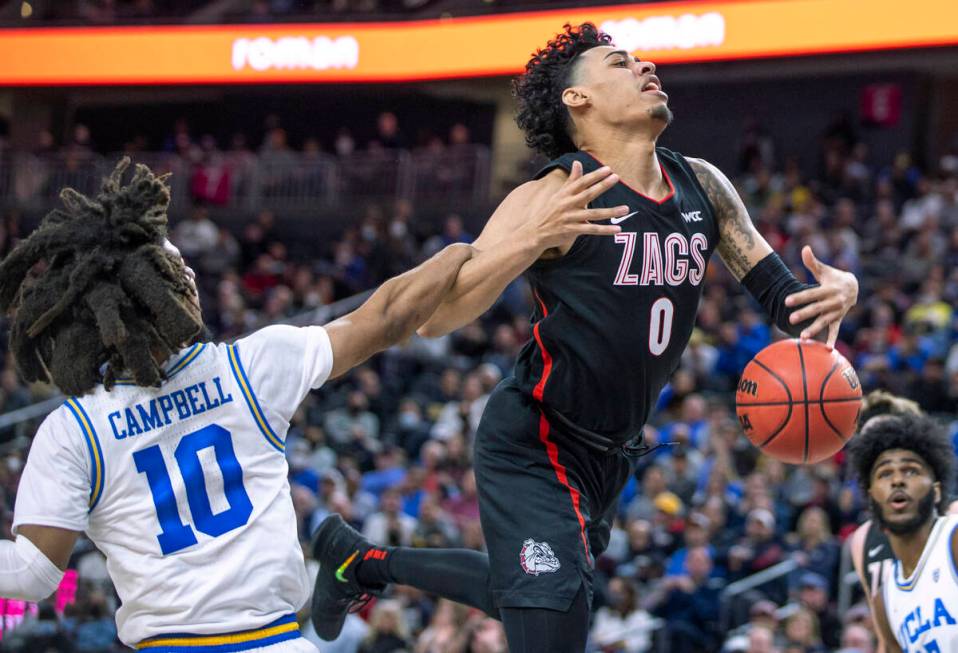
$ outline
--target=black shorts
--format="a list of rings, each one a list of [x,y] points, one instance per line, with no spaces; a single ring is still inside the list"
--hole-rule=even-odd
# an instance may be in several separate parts
[[[553,428],[532,399],[520,391],[513,378],[507,378],[495,389],[488,401],[476,435],[474,463],[478,489],[481,522],[490,558],[491,589],[496,606],[544,608],[566,611],[584,582],[591,605],[595,558],[607,548],[620,493],[632,472],[631,462],[621,453],[603,455],[585,449]]]

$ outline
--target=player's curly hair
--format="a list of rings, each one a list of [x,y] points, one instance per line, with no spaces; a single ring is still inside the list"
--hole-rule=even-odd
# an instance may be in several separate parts
[[[601,32],[594,24],[588,22],[575,27],[568,24],[564,25],[564,31],[548,42],[545,49],[537,50],[525,67],[525,72],[513,82],[513,93],[517,100],[516,123],[524,133],[527,145],[551,159],[577,149],[569,135],[570,115],[561,98],[563,91],[569,87],[575,61],[579,55],[595,47],[612,44],[610,35]]]
[[[955,454],[950,440],[944,428],[937,422],[927,416],[907,412],[888,416],[872,422],[851,440],[848,449],[852,466],[864,491],[869,492],[872,468],[880,455],[889,449],[901,449],[913,452],[928,464],[942,489],[941,501],[937,505],[939,512],[945,512],[950,502],[949,496],[952,490],[954,480]]]
[[[131,160],[124,158],[104,181],[100,192],[92,199],[66,187],[60,194],[66,210],[56,209],[46,215],[39,227],[0,263],[0,311],[13,310],[9,345],[19,371],[26,381],[53,382],[64,394],[77,395],[90,391],[101,381],[110,390],[119,372],[128,372],[139,386],[159,386],[165,376],[155,359],[163,360],[199,336],[203,327],[194,287],[187,280],[183,259],[164,249],[170,193],[164,176],[155,176],[145,165],[137,165],[129,185],[120,185]]]

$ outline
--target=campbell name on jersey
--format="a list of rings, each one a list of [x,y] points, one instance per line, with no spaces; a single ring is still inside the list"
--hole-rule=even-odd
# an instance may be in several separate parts
[[[151,637],[175,633],[214,634],[257,628],[298,611],[307,600],[309,589],[287,477],[285,437],[291,417],[307,393],[324,382],[332,369],[331,345],[323,327],[272,326],[231,345],[200,342],[179,352],[166,366],[167,379],[160,388],[143,388],[123,379],[108,393],[102,386],[86,396],[70,398],[44,421],[35,438],[18,490],[14,526],[37,524],[83,531],[106,556],[108,569],[122,603],[116,615],[120,638],[130,646]]]
[[[884,603],[889,625],[904,653],[932,653],[958,651],[958,572],[952,552],[951,542],[958,524],[958,516],[950,515],[938,519],[933,527],[919,561],[910,577],[904,578],[899,560],[894,560],[882,577],[882,588]]]
[[[670,192],[660,200],[644,196],[620,182],[590,204],[594,208],[628,205],[630,213],[611,221],[622,229],[615,237],[580,236],[566,255],[557,259],[539,261],[526,272],[535,295],[533,340],[519,353],[515,376],[525,392],[576,425],[614,441],[625,442],[638,434],[665,383],[678,366],[693,329],[708,262],[719,240],[718,226],[711,203],[684,156],[659,147],[655,150]],[[574,161],[580,161],[586,174],[602,165],[588,153],[580,151],[553,160],[539,173],[540,177],[556,167],[569,171]]]

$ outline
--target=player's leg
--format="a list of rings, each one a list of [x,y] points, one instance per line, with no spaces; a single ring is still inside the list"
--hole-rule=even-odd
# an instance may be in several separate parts
[[[540,651],[583,651],[586,645],[593,570],[587,534],[592,505],[601,482],[593,477],[593,455],[557,437],[535,403],[506,381],[491,395],[476,436],[475,468],[480,505],[480,516],[490,560],[490,582],[494,600],[500,611],[512,653],[536,653]],[[552,641],[543,629],[559,634],[559,641]]]
[[[579,653],[585,649],[588,637],[591,589],[589,576],[586,576],[568,610],[519,607],[503,607],[500,613],[511,650],[526,653]],[[601,511],[601,515],[588,521],[586,527],[589,555],[599,556],[608,546],[612,525],[618,508],[620,492],[634,471],[632,464],[624,455],[592,456],[579,452],[575,455],[579,480],[589,479],[591,483],[590,494],[596,497],[594,504],[595,511]]]
[[[524,653],[580,653],[585,650],[588,636],[590,611],[586,588],[583,584],[568,610],[562,611],[538,608],[503,608],[501,617],[511,651],[520,651]]]
[[[348,611],[366,595],[380,592],[390,583],[410,585],[424,591],[480,609],[493,616],[498,617],[489,592],[489,564],[487,555],[465,549],[416,549],[404,547],[376,547],[335,514],[326,518],[317,530],[312,553],[321,566],[315,584],[311,613],[314,627],[321,639],[331,641],[339,635]]]
[[[383,550],[386,555],[384,559],[370,559],[363,562],[357,570],[357,577],[362,584],[373,585],[380,583],[392,583],[412,586],[425,592],[476,608],[495,618],[500,617],[493,604],[489,586],[489,559],[487,554],[467,549],[433,549],[394,547]]]

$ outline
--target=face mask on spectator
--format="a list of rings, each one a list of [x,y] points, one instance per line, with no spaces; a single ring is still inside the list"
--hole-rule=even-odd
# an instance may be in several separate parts
[[[409,429],[417,427],[420,423],[420,419],[419,416],[412,412],[404,412],[399,415],[399,426],[404,429]]]

